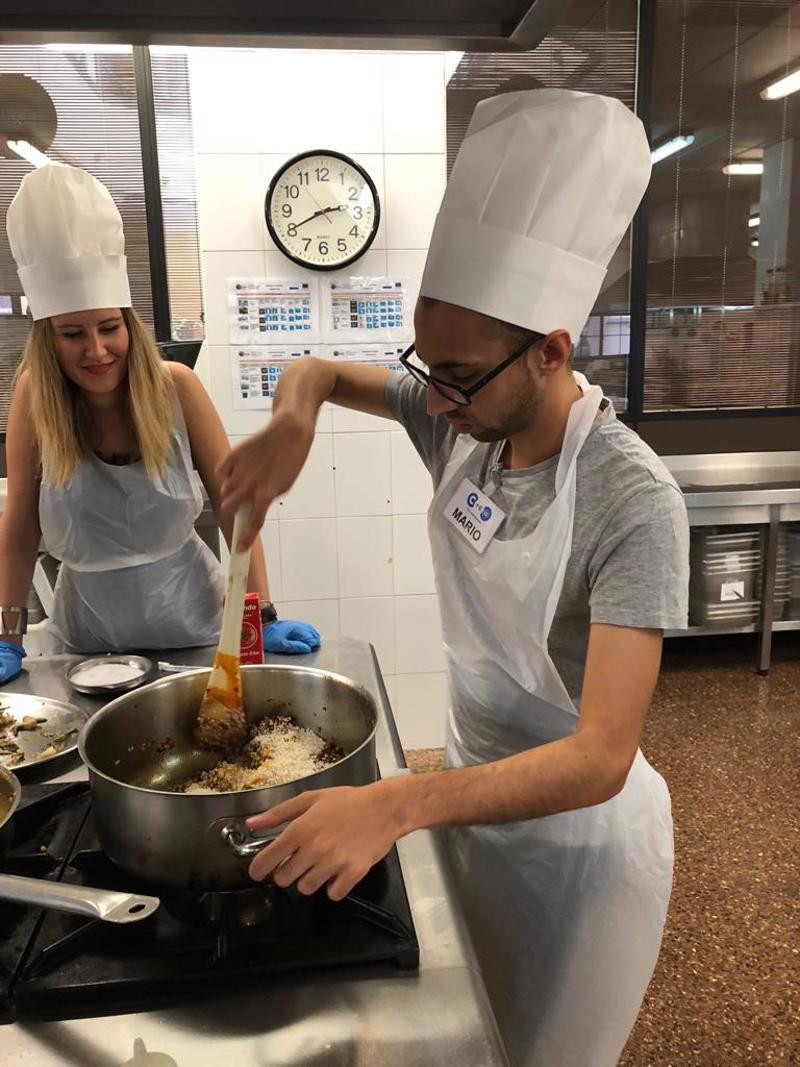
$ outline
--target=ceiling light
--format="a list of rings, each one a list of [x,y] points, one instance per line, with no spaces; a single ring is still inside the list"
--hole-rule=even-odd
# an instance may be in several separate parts
[[[799,90],[800,90],[800,68],[772,83],[759,93],[762,99],[769,100],[774,100],[783,98]]]
[[[759,161],[743,161],[727,164],[723,169],[723,173],[727,175],[759,175],[763,173],[763,162]]]
[[[758,239],[752,239],[750,243],[752,247],[758,247],[759,243]]]
[[[654,164],[693,144],[695,140],[695,135],[690,133],[674,137],[651,151],[651,159]]]
[[[8,147],[19,156],[38,168],[46,165],[52,162],[50,158],[25,140],[7,140]]]
[[[754,215],[749,218],[748,223],[748,227],[753,228],[759,226],[760,222],[760,216]]]

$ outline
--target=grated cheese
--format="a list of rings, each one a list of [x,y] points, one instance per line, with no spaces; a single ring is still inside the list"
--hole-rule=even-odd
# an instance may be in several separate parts
[[[251,729],[248,742],[234,758],[225,759],[188,782],[182,790],[188,794],[204,794],[264,788],[280,785],[314,773],[339,760],[344,754],[312,731],[300,726],[287,716],[263,720]]]

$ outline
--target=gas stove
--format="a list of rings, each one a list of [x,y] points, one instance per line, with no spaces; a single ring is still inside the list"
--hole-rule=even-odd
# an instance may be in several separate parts
[[[332,903],[322,891],[310,897],[269,885],[222,893],[182,893],[141,882],[114,866],[100,849],[93,827],[89,790],[84,783],[65,785],[26,786],[13,825],[15,838],[0,859],[0,872],[158,896],[162,905],[148,919],[125,925],[114,925],[76,915],[6,902],[0,902],[0,1023],[21,1019],[62,1019],[150,1010],[170,1004],[193,1003],[201,996],[218,994],[223,986],[268,990],[272,983],[327,973],[335,980],[337,968],[346,967],[351,977],[355,968],[360,977],[400,975],[418,968],[419,950],[399,860],[394,848],[343,901]]]

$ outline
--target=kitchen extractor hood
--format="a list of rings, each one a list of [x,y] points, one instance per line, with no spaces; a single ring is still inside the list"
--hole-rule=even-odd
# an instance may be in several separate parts
[[[392,4],[369,0],[309,0],[288,4],[208,0],[118,0],[113,5],[101,0],[0,0],[0,43],[68,42],[285,47],[328,47],[492,51],[535,48],[556,23],[564,24],[571,8],[596,8],[601,0],[454,0],[393,0]]]

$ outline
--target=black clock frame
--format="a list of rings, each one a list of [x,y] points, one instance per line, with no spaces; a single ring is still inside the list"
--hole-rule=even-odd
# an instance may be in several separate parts
[[[320,272],[329,272],[343,269],[361,258],[373,244],[380,224],[381,210],[379,195],[374,182],[366,169],[350,157],[338,151],[327,149],[306,150],[286,161],[272,177],[265,196],[264,207],[264,217],[269,234],[282,254],[291,261],[307,269]],[[355,255],[344,261],[331,265],[311,264],[288,251],[273,226],[270,216],[270,205],[276,187],[283,175],[293,166],[304,160],[320,155],[336,158],[352,167],[362,176],[372,193],[374,205],[374,217],[371,232],[367,241]]]

